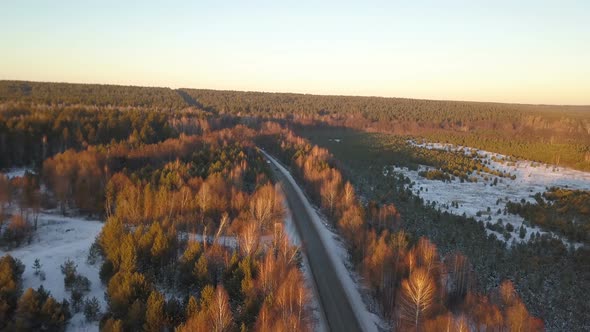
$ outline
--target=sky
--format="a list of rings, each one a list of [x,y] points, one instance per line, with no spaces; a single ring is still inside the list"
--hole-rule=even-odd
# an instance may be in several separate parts
[[[557,104],[590,104],[590,0],[454,1],[317,1],[110,1],[62,1],[0,0],[0,79],[113,84],[326,94]]]

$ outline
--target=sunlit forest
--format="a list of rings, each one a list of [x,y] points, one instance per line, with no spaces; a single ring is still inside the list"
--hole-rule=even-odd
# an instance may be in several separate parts
[[[551,187],[528,200],[509,202],[499,216],[512,215],[523,217],[522,231],[509,223],[483,224],[468,216],[449,213],[415,195],[408,187],[412,182],[402,175],[386,176],[382,169],[393,164],[420,172],[427,180],[454,183],[475,183],[489,177],[489,187],[516,179],[516,174],[495,169],[488,160],[475,153],[426,149],[410,144],[420,140],[473,147],[504,155],[506,165],[522,159],[590,172],[590,108],[582,106],[527,105],[364,97],[334,96],[12,81],[0,81],[0,331],[64,331],[71,327],[96,326],[102,331],[314,331],[318,327],[317,291],[310,276],[305,241],[295,242],[284,222],[291,213],[280,183],[261,149],[284,165],[334,236],[341,240],[347,264],[359,285],[367,310],[377,317],[380,331],[584,331],[590,329],[590,304],[582,295],[590,286],[590,191]],[[96,228],[81,249],[84,257],[55,261],[23,253],[41,242],[60,218]],[[533,233],[523,242],[507,241],[525,231],[524,224],[564,237]],[[60,274],[51,274],[53,264]]]

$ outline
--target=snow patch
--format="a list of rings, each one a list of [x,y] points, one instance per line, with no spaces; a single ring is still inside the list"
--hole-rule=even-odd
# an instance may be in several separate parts
[[[427,179],[419,175],[420,171],[434,169],[427,166],[420,166],[418,170],[412,170],[395,166],[385,167],[383,171],[384,177],[396,173],[404,175],[411,181],[411,185],[406,185],[414,194],[422,198],[426,204],[433,204],[442,211],[446,211],[458,215],[465,215],[473,218],[483,223],[488,222],[493,224],[501,219],[503,225],[511,224],[514,228],[508,241],[499,233],[486,228],[486,232],[495,234],[499,239],[508,243],[528,241],[533,233],[548,234],[560,239],[566,244],[571,244],[578,248],[582,244],[569,242],[564,238],[535,226],[527,225],[521,216],[503,212],[508,201],[517,202],[524,201],[535,203],[533,196],[537,193],[542,193],[551,187],[558,187],[582,190],[590,190],[590,173],[575,170],[546,164],[542,164],[526,160],[513,161],[510,157],[496,153],[467,147],[436,143],[423,143],[419,144],[413,141],[408,142],[413,145],[421,148],[443,150],[452,152],[462,151],[467,155],[474,153],[492,170],[513,175],[515,179],[500,177],[485,173],[478,174],[474,172],[471,176],[477,178],[477,182],[462,182],[458,179],[448,182]],[[518,236],[521,225],[526,229],[526,236],[522,239]],[[492,185],[496,178],[498,183]]]
[[[20,168],[12,168],[3,173],[8,179],[11,179],[19,177],[24,177],[25,173],[28,171],[32,173],[33,172],[32,168],[24,167]]]
[[[178,232],[180,237],[185,237],[190,240],[203,243],[205,238],[208,244],[213,244],[213,242],[222,246],[229,248],[236,249],[239,245],[238,240],[236,236],[226,235],[222,235],[217,237],[213,235],[202,236],[202,234],[198,233]],[[261,244],[266,245],[272,243],[273,239],[273,235],[264,235],[260,237]]]
[[[70,293],[65,290],[60,266],[69,258],[77,264],[77,272],[81,275],[87,277],[91,283],[90,291],[85,297],[89,299],[96,297],[100,304],[102,313],[106,308],[106,302],[104,297],[105,289],[100,280],[99,275],[100,264],[89,265],[87,259],[90,247],[103,227],[103,223],[99,221],[93,221],[80,218],[73,218],[45,213],[40,213],[38,221],[38,228],[31,243],[11,250],[0,250],[0,256],[8,254],[22,261],[25,266],[25,270],[23,274],[23,289],[32,288],[36,289],[42,285],[58,301],[65,299],[69,301]],[[82,312],[72,316],[67,328],[68,331],[98,331],[98,322],[92,323],[87,323]],[[46,280],[42,282],[39,277],[34,275],[33,262],[38,258],[42,266],[41,270],[46,273]]]
[[[284,223],[284,231],[288,238],[291,244],[297,246],[301,246],[301,242],[300,237],[292,218],[292,213],[286,201],[287,200],[283,200],[283,204],[285,212]]]

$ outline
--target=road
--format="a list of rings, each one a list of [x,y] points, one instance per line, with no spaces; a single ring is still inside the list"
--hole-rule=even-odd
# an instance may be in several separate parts
[[[319,303],[324,314],[328,330],[336,332],[362,331],[361,326],[350,300],[338,275],[333,263],[321,238],[303,201],[307,198],[298,194],[294,187],[280,168],[275,160],[263,151],[263,155],[271,162],[271,169],[276,180],[281,185],[302,243],[302,248],[307,256],[319,299]]]

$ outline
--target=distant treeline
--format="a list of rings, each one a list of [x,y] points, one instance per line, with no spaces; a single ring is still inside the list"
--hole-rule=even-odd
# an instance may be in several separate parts
[[[245,118],[277,119],[299,125],[317,125],[346,127],[366,131],[373,131],[422,137],[432,141],[466,145],[527,159],[586,170],[590,170],[590,106],[558,106],[424,100],[397,98],[306,95],[302,94],[179,89],[86,84],[46,83],[11,81],[0,81],[0,103],[29,103],[37,105],[91,105],[101,107],[133,107],[166,110],[180,110],[188,107],[199,108],[210,113],[236,115]]]
[[[579,169],[590,170],[590,106],[556,106],[425,100],[394,98],[304,95],[298,94],[246,92],[203,90],[185,90],[206,109],[223,114],[228,113],[245,117],[257,117],[279,119],[301,125],[314,125],[337,126],[361,130],[423,137],[431,141],[471,146],[531,160],[567,166]]]
[[[36,106],[18,106],[0,106],[0,168],[22,165],[39,164],[46,158],[69,149],[80,149],[92,145],[98,145],[130,139],[132,141],[144,143],[154,143],[173,136],[175,131],[169,126],[172,122],[164,113],[150,110],[131,110],[103,109],[99,111],[83,106],[56,107]]]
[[[15,81],[0,81],[0,102],[12,101],[48,105],[84,105],[130,107],[139,107],[165,109],[176,109],[186,107],[187,103],[176,91],[169,88],[153,87],[122,86],[114,85],[55,83],[50,83]]]

